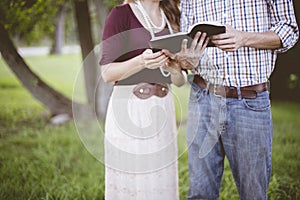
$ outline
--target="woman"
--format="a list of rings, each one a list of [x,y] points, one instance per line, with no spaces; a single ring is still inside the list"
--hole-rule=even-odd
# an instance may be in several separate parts
[[[173,33],[179,29],[180,12],[177,5],[178,1],[138,0],[128,0],[123,4],[113,8],[106,21],[103,36],[102,57],[100,63],[102,71],[102,78],[107,82],[115,82],[108,108],[105,127],[105,161],[106,165],[105,186],[105,200],[140,199],[154,199],[174,200],[178,199],[177,153],[176,127],[174,101],[169,84],[173,83],[177,86],[183,85],[186,81],[186,72],[181,70],[180,64],[167,56],[167,51],[153,52],[149,47],[148,43],[152,37]]]

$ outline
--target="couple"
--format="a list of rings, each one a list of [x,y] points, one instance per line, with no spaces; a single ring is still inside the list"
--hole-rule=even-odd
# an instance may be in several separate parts
[[[199,0],[160,0],[128,0],[123,4],[113,8],[106,21],[103,36],[102,57],[100,62],[103,80],[115,83],[109,104],[105,127],[105,160],[106,166],[105,199],[110,200],[136,199],[157,200],[178,200],[177,149],[175,113],[173,97],[170,86],[171,82],[179,87],[186,82],[187,70],[194,72],[190,96],[187,130],[188,155],[190,188],[187,199],[218,199],[222,176],[225,154],[229,161],[239,194],[241,199],[267,199],[267,191],[271,173],[272,124],[268,86],[268,79],[274,69],[277,53],[286,51],[296,43],[299,33],[294,14],[292,0],[207,1]],[[189,48],[184,39],[180,53],[173,54],[165,50],[154,52],[149,48],[148,42],[152,37],[173,33],[177,31],[187,31],[188,27],[200,21],[217,21],[226,25],[226,33],[208,38],[216,47],[205,48],[208,42],[204,33],[198,33]],[[209,74],[204,73],[206,67],[221,70],[222,87],[214,84]],[[212,104],[221,99],[224,104],[220,106],[223,110],[217,110],[217,118],[213,118]],[[202,60],[206,55],[210,61],[210,66],[202,65]],[[207,147],[210,141],[207,136],[216,141],[203,153],[203,147]]]

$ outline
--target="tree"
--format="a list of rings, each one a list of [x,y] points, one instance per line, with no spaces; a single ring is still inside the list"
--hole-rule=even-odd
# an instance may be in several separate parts
[[[59,8],[65,0],[46,0],[42,1],[38,0],[0,0],[0,21],[4,26],[11,36],[15,37],[16,36],[29,43],[40,40],[54,31],[55,23],[55,17],[57,12]]]
[[[0,3],[1,43],[0,51],[5,61],[24,86],[34,97],[47,107],[52,115],[66,113],[70,115],[72,114],[71,100],[61,94],[41,80],[29,67],[18,53],[14,45],[10,35],[18,36],[29,42],[38,40],[54,32],[55,26],[57,23],[56,34],[62,36],[64,25],[64,17],[66,10],[65,5],[71,0],[46,0],[42,1],[36,0],[2,0]],[[74,4],[76,18],[78,30],[78,36],[82,52],[83,61],[89,54],[89,57],[94,57],[93,52],[94,45],[91,30],[90,14],[87,0],[72,0]],[[88,104],[93,106],[97,102],[97,108],[101,107],[100,118],[104,120],[109,93],[99,89],[101,96],[100,101],[96,101],[95,93],[97,72],[99,74],[97,63],[95,59],[89,59],[89,61],[84,63],[84,69],[86,90],[88,99]],[[116,3],[102,0],[94,1],[101,8],[98,12],[101,13],[101,30],[103,26],[104,19],[108,12],[109,8],[108,3],[112,6]],[[59,41],[57,47],[61,47],[62,40]],[[106,94],[106,98],[102,97]],[[100,34],[103,31],[99,30]]]
[[[76,0],[74,1],[75,11],[75,15],[77,23],[78,35],[79,40],[81,48],[82,55],[83,61],[87,56],[91,57],[85,61],[84,64],[84,74],[86,93],[88,98],[88,104],[93,105],[94,105],[95,100],[94,96],[95,97],[94,93],[95,89],[97,73],[97,67],[95,57],[93,54],[94,44],[92,36],[91,25],[89,10],[88,4],[87,0]]]
[[[61,5],[62,1],[47,0],[43,1],[33,0],[4,0],[0,2],[0,51],[3,58],[6,62],[8,66],[17,77],[25,88],[50,111],[51,116],[62,114],[72,115],[72,102],[71,100],[52,88],[33,72],[20,55],[19,55],[10,35],[15,35],[17,34],[27,40],[37,40],[37,38],[42,37],[51,31],[51,26],[48,25],[53,23],[52,18],[58,12],[57,8]],[[37,27],[40,31],[35,31]]]
[[[71,100],[67,98],[52,88],[43,81],[34,73],[30,69],[23,59],[18,53],[7,31],[2,23],[0,23],[0,51],[2,56],[10,68],[21,82],[26,89],[37,99],[48,108],[52,116],[60,114],[67,114],[72,115],[72,104]]]
[[[65,29],[65,17],[68,10],[68,5],[66,4],[62,4],[59,9],[59,11],[56,17],[56,22],[54,40],[53,45],[50,52],[52,54],[62,54],[62,49],[64,45]]]
[[[113,85],[114,84],[104,82],[101,78],[97,85],[96,94],[97,98],[96,99],[96,111],[99,118],[104,122],[105,118],[109,101],[109,98],[112,91]],[[93,0],[95,7],[97,19],[97,30],[98,36],[97,41],[101,41],[102,37],[102,34],[106,17],[108,15],[110,8],[116,4],[115,2],[107,2],[100,0]],[[98,73],[101,74],[100,70],[102,69],[98,68]]]
[[[88,0],[74,0],[75,9],[75,13],[78,29],[79,40],[81,45],[82,52],[82,56],[84,60],[84,69],[85,85],[87,93],[88,101],[90,106],[94,106],[96,113],[100,120],[104,121],[105,119],[108,104],[110,95],[112,90],[113,84],[109,83],[105,83],[101,78],[99,79],[101,73],[98,64],[94,50],[94,41],[93,43],[91,20],[89,11]],[[96,40],[100,41],[102,37],[102,32],[104,25],[105,20],[111,7],[121,2],[121,0],[117,1],[93,0],[96,9],[97,21],[97,29],[98,37]]]

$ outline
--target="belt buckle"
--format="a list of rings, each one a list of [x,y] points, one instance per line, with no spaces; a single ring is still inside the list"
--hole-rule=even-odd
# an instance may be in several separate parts
[[[154,92],[151,87],[153,87],[150,84],[146,83],[139,83],[133,90],[133,94],[137,97],[141,99],[146,99],[150,97],[154,94]]]
[[[167,95],[169,91],[168,85],[160,83],[158,83],[157,85],[156,83],[157,89],[154,94],[154,95],[162,98],[163,97]]]
[[[217,86],[215,83],[213,86],[213,92],[216,97],[222,98],[223,96],[221,94],[217,94]]]
[[[149,83],[139,83],[133,90],[133,94],[137,97],[141,99],[147,99],[154,95],[161,98],[167,95],[169,91],[169,88],[167,84],[153,83],[155,84]]]

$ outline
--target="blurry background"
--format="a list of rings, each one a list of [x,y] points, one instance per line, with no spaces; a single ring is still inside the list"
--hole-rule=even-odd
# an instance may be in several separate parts
[[[289,101],[300,102],[300,45],[300,41],[298,40],[297,44],[289,51],[278,56],[277,63],[275,70],[271,77],[271,98],[274,100],[282,100]],[[293,0],[296,18],[297,18],[298,26],[299,28],[300,16],[300,1]]]
[[[83,88],[84,86],[86,99],[75,102],[84,109],[95,102],[100,121],[104,120],[105,113],[111,85],[101,83],[97,91],[97,99],[93,99],[93,89],[96,84],[97,67],[96,56],[91,53],[95,46],[100,43],[102,30],[105,19],[110,9],[122,1],[96,0],[1,0],[0,5],[0,163],[0,199],[104,199],[104,166],[88,153],[78,136],[74,123],[70,118],[72,114],[72,97],[74,84],[79,71],[83,68]],[[271,92],[274,129],[273,160],[273,170],[269,192],[269,199],[300,199],[300,146],[300,65],[300,51],[299,42],[292,50],[279,56],[276,68],[271,78]],[[182,118],[179,113],[176,120],[181,121],[179,143],[185,143],[184,137],[189,89],[189,84],[179,88],[173,87],[174,93],[181,100],[176,105],[177,112],[182,111]],[[239,199],[227,161],[226,163],[220,199]],[[180,196],[184,200],[188,190],[188,177],[187,154],[186,152],[179,158]],[[88,54],[95,57],[95,63],[83,64],[83,60]],[[299,23],[300,17],[300,5],[299,1],[294,0],[295,11]]]

